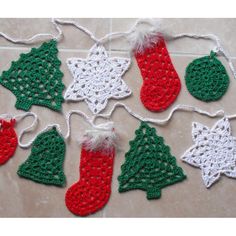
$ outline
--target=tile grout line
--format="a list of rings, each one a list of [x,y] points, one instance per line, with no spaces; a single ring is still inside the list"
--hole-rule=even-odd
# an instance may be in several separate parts
[[[196,54],[198,53],[187,53],[177,52],[169,51],[170,55],[179,57],[184,56],[191,57],[195,57],[206,56],[207,54],[202,53]],[[20,47],[16,47],[4,46],[0,46],[0,50],[15,50],[24,51],[28,51],[32,48]],[[90,50],[84,49],[72,49],[66,48],[68,49],[59,48],[58,50],[61,52],[73,52],[84,53],[88,53],[89,51]],[[109,48],[108,52],[111,53],[117,53],[124,54],[128,53],[128,50],[120,50],[110,49],[110,45],[109,43]],[[236,59],[236,56],[231,56],[231,59]]]
[[[110,35],[112,32],[112,28],[113,28],[112,24],[113,24],[112,18],[110,18],[109,21],[109,31]],[[109,38],[109,44],[108,51],[109,49],[109,54],[111,54],[111,35]]]

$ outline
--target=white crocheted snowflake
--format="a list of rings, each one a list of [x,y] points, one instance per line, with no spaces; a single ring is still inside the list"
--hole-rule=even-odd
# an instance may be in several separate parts
[[[88,105],[90,109],[94,114],[98,113],[106,107],[109,98],[121,99],[130,95],[131,91],[122,79],[121,77],[127,70],[130,64],[130,59],[117,57],[108,57],[107,53],[104,47],[96,44],[91,48],[87,59],[75,58],[70,58],[67,60],[67,64],[71,73],[74,78],[74,80],[67,90],[64,96],[65,100],[69,100],[78,101],[85,100]]]
[[[191,148],[189,148],[181,158],[184,161],[193,166],[198,167],[202,170],[202,176],[204,183],[207,188],[209,187],[219,179],[221,174],[223,174],[229,177],[236,178],[236,138],[231,135],[231,130],[229,121],[226,117],[216,122],[212,129],[209,128],[199,123],[193,123],[192,128],[192,138],[195,143]]]

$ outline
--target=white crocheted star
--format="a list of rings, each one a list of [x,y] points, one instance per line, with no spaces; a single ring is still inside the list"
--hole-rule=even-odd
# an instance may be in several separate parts
[[[204,183],[207,188],[209,187],[219,179],[221,174],[225,175],[232,178],[236,178],[236,138],[231,135],[231,130],[229,121],[226,117],[216,122],[212,129],[209,128],[199,123],[193,123],[192,128],[192,138],[195,143],[191,148],[189,148],[181,158],[184,161],[193,166],[198,167],[202,170],[202,176]]]
[[[64,96],[65,100],[69,100],[78,101],[85,100],[88,105],[90,109],[94,114],[98,113],[106,107],[109,98],[113,98],[118,99],[124,98],[130,95],[131,91],[122,79],[121,77],[127,70],[130,64],[130,59],[126,58],[114,57],[108,57],[107,53],[104,47],[100,45],[95,44],[90,50],[89,54],[87,59],[75,58],[70,58],[67,60],[67,64],[71,73],[74,78],[74,80],[67,90]]]

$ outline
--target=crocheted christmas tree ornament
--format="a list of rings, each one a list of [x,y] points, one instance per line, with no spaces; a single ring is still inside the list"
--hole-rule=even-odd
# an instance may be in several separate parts
[[[185,80],[187,88],[191,95],[200,100],[207,102],[219,100],[226,92],[228,88],[229,84],[229,77],[223,64],[216,58],[216,54],[212,51],[209,56],[202,57],[194,60],[190,63],[186,69]]]
[[[106,205],[110,197],[111,191],[111,185],[113,170],[113,163],[115,154],[115,150],[113,142],[109,142],[114,138],[114,132],[108,132],[99,131],[100,133],[99,135],[95,132],[88,134],[82,144],[81,154],[80,161],[80,177],[79,181],[71,186],[68,190],[65,197],[65,202],[68,209],[75,215],[84,216],[95,213]]]
[[[17,100],[15,106],[17,109],[21,109],[27,111],[31,108],[32,105],[38,105],[47,107],[56,111],[61,110],[61,104],[63,101],[62,92],[64,88],[64,84],[62,82],[63,73],[60,71],[60,67],[61,63],[57,56],[58,52],[57,43],[54,39],[48,42],[44,42],[39,48],[32,48],[30,52],[25,54],[21,54],[19,59],[17,61],[13,61],[9,70],[3,72],[0,78],[0,84],[1,84],[12,92],[16,96]]]
[[[141,51],[140,49],[140,45],[134,49],[134,54],[143,79],[143,84],[141,89],[140,96],[142,102],[145,107],[151,111],[155,111],[157,112],[162,111],[166,109],[174,102],[178,95],[180,91],[181,87],[181,83],[178,75],[173,65],[168,51],[165,42],[164,37],[157,33],[157,34],[144,35],[144,41],[141,46]]]
[[[63,172],[63,165],[65,154],[65,150],[66,148],[64,140],[54,127],[50,130],[39,134],[33,143],[31,153],[29,157],[19,168],[17,173],[21,177],[27,178],[39,183],[48,185],[65,186],[65,176]]]
[[[6,163],[14,154],[18,144],[17,136],[15,131],[14,128],[15,120],[13,119],[9,121],[9,122],[2,119],[0,119],[0,165],[2,165]]]
[[[130,149],[125,155],[125,163],[121,167],[121,174],[118,178],[119,184],[119,192],[124,192],[135,189],[145,190],[147,194],[147,199],[157,199],[161,197],[161,189],[167,186],[184,180],[186,177],[183,172],[182,168],[177,166],[175,157],[171,155],[169,146],[165,145],[162,137],[156,135],[156,129],[149,127],[147,123],[141,122],[140,128],[135,131],[136,136],[134,140],[130,141]]]

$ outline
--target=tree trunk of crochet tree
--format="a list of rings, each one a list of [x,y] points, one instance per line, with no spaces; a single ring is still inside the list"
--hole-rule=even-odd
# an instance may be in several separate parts
[[[143,84],[141,89],[140,96],[142,102],[146,108],[152,111],[162,111],[166,109],[174,102],[178,95],[180,91],[181,87],[181,83],[178,75],[173,65],[169,54],[163,37],[158,34],[154,36],[152,35],[148,35],[144,37],[146,41],[148,41],[147,45],[144,44],[147,42],[141,42],[145,45],[141,45],[141,50],[138,48],[134,48],[134,54],[136,58],[143,80]]]
[[[171,155],[170,150],[168,146],[164,144],[163,138],[156,135],[156,129],[149,127],[147,123],[142,122],[138,130],[135,131],[136,136],[134,140],[130,141],[130,150],[126,153],[125,158],[125,163],[121,167],[121,174],[118,178],[119,182],[119,192],[124,192],[135,189],[146,191],[147,195],[147,199],[157,199],[161,197],[161,189],[167,186],[181,181],[185,179],[186,177],[183,172],[182,168],[177,166],[175,157]]]
[[[30,179],[36,182],[48,185],[65,186],[65,176],[63,170],[63,165],[65,154],[65,150],[66,148],[64,140],[54,127],[52,129],[39,134],[33,143],[31,153],[29,157],[19,168],[17,174],[21,177],[25,178]]]
[[[57,43],[55,40],[51,40],[51,41],[43,43],[39,48],[33,48],[30,52],[25,54],[21,54],[19,59],[17,61],[13,61],[9,70],[3,72],[0,78],[0,84],[1,84],[12,92],[16,96],[17,100],[15,106],[17,109],[21,109],[27,111],[31,108],[32,105],[38,105],[47,107],[56,111],[61,110],[61,105],[64,100],[62,96],[62,92],[64,88],[64,84],[62,82],[63,73],[60,71],[60,67],[61,63],[57,56],[58,52],[57,47]]]
[[[17,136],[14,129],[15,120],[13,119],[8,122],[2,119],[0,119],[0,165],[2,165],[6,163],[14,154],[18,143]]]
[[[66,193],[65,200],[66,205],[69,210],[75,215],[84,216],[95,213],[106,205],[110,197],[111,191],[111,186],[113,170],[113,163],[115,154],[114,139],[114,130],[103,133],[103,131],[98,131],[87,133],[83,142],[82,143],[81,155],[80,160],[80,177],[79,181],[71,186]]]

